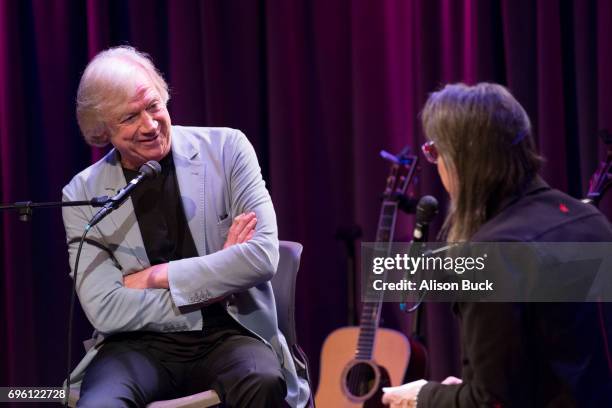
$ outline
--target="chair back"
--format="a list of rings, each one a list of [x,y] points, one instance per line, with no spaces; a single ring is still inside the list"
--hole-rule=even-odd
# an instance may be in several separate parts
[[[271,281],[275,298],[279,328],[285,337],[290,347],[297,344],[297,337],[295,325],[295,292],[297,275],[299,268],[301,255],[303,247],[300,243],[289,241],[279,241],[279,263],[277,271]]]

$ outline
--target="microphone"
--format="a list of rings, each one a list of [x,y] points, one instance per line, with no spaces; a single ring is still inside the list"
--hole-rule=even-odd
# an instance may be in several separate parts
[[[134,178],[123,188],[115,195],[108,200],[104,205],[94,216],[87,225],[85,229],[89,229],[98,223],[110,213],[121,206],[129,196],[134,189],[145,179],[154,179],[161,171],[161,165],[156,161],[148,161],[139,168],[139,174]]]
[[[410,256],[412,257],[417,256],[417,253],[423,250],[428,238],[429,225],[433,219],[438,213],[438,202],[436,198],[429,195],[425,195],[419,199],[415,211],[416,215],[415,226],[413,232],[413,238],[411,242],[413,244],[410,249]],[[422,300],[422,294],[421,297],[414,306],[409,307],[406,301],[400,303],[399,308],[406,313],[411,313],[418,309]],[[426,251],[425,254],[430,253],[434,253],[431,251]]]
[[[426,242],[429,230],[429,225],[438,212],[438,201],[434,196],[426,195],[419,199],[416,209],[416,220],[413,235],[413,242]]]

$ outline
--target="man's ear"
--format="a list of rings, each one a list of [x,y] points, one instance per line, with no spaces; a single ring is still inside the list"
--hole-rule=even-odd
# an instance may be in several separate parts
[[[101,129],[102,131],[100,135],[100,140],[104,145],[104,146],[110,143],[110,141],[113,130],[110,124],[106,121],[103,124]]]
[[[106,125],[100,125],[99,130],[96,134],[96,136],[91,136],[88,138],[90,139],[86,138],[87,143],[93,146],[102,148],[106,146],[110,143],[110,139],[111,133]]]

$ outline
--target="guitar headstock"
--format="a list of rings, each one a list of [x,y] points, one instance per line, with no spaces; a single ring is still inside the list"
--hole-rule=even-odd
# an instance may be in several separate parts
[[[392,164],[389,174],[386,180],[386,185],[383,194],[383,200],[389,200],[399,196],[404,195],[412,179],[418,163],[418,156],[410,154],[410,150],[409,147],[405,147],[397,156],[383,150],[380,153],[383,158],[391,162]]]
[[[586,201],[591,203],[597,206],[599,202],[603,197],[604,194],[612,184],[612,176],[611,172],[612,168],[612,134],[605,130],[599,131],[599,134],[601,139],[607,147],[606,159],[601,162],[597,170],[593,175],[590,181]]]

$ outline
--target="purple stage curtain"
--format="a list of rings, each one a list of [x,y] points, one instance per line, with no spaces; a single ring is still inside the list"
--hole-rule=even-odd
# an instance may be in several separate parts
[[[596,135],[599,129],[612,129],[612,1],[481,1],[427,0],[207,1],[185,0],[80,1],[60,0],[38,1],[0,0],[0,202],[60,200],[62,187],[79,171],[102,156],[104,150],[88,148],[79,134],[74,113],[74,99],[80,75],[91,56],[112,45],[130,44],[150,54],[171,86],[170,111],[175,124],[236,127],[244,131],[254,145],[276,207],[281,238],[305,244],[296,302],[299,339],[311,360],[315,381],[318,376],[319,352],[326,334],[346,323],[345,247],[333,237],[338,227],[357,223],[363,228],[365,241],[373,241],[388,165],[378,156],[381,149],[396,152],[407,144],[417,151],[423,141],[418,114],[428,94],[447,82],[493,81],[507,85],[528,111],[542,153],[547,159],[542,175],[552,185],[579,198],[586,192],[590,175],[606,152]],[[70,287],[63,227],[59,210],[37,210],[29,224],[19,222],[15,213],[2,213],[0,293],[0,385],[59,385],[65,372],[66,319]],[[426,334],[430,350],[430,379],[459,374],[458,339],[449,304],[427,305]],[[445,196],[434,167],[423,163],[414,194],[434,194],[445,204]],[[383,312],[384,325],[409,332],[410,319],[389,303]],[[91,333],[86,318],[79,312],[73,343],[75,364],[82,354],[80,342]],[[402,215],[396,236],[409,237],[412,219]],[[602,207],[610,214],[610,199]]]

